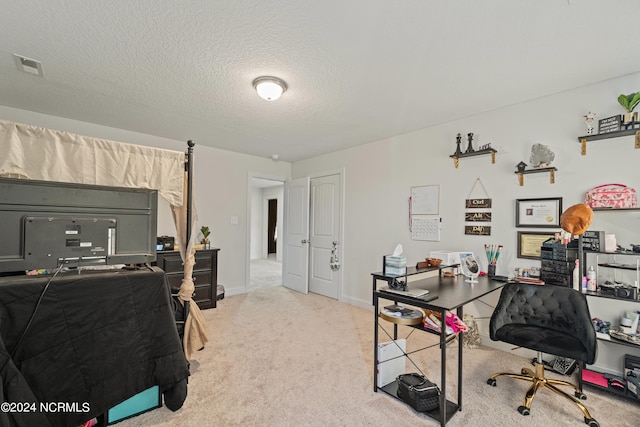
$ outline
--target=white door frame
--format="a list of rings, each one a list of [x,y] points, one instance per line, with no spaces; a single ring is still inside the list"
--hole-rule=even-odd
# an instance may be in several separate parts
[[[344,262],[346,247],[344,236],[345,232],[344,222],[345,218],[345,192],[346,172],[345,168],[340,168],[319,172],[315,172],[308,175],[310,179],[317,178],[329,175],[340,175],[341,179],[341,194],[340,225],[341,225],[339,251],[339,259],[341,267],[338,271],[339,280],[338,291],[338,301],[344,301],[342,289],[344,281],[344,272],[346,267]],[[279,175],[275,175],[259,172],[248,172],[247,197],[247,207],[246,218],[247,218],[245,262],[245,293],[247,293],[250,287],[250,267],[251,249],[250,245],[251,231],[250,216],[251,218],[251,200],[252,178],[265,179],[279,181],[283,183],[288,179],[294,179]],[[284,231],[285,224],[282,225]]]
[[[345,233],[344,221],[345,215],[345,168],[338,169],[333,169],[325,171],[312,173],[308,175],[310,179],[318,178],[331,175],[340,175],[340,189],[341,193],[340,197],[341,205],[339,214],[340,234],[338,248],[338,256],[340,264],[340,268],[338,271],[338,301],[344,301],[342,289],[343,287],[344,271],[345,267],[344,263],[345,243],[344,237]]]
[[[259,172],[250,172],[248,174],[247,190],[246,233],[245,270],[245,280],[244,293],[248,292],[250,288],[250,273],[251,251],[251,215],[252,209],[251,202],[252,178],[272,180],[281,182],[284,186],[284,182],[288,179],[286,176],[276,175]]]

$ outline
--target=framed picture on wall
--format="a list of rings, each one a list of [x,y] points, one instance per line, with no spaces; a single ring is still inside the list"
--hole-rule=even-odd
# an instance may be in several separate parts
[[[557,198],[525,199],[516,199],[516,227],[539,228],[560,228],[560,218],[562,211],[562,197]]]
[[[555,238],[555,232],[517,232],[517,258],[537,259],[541,259],[541,247],[544,242],[550,238]]]

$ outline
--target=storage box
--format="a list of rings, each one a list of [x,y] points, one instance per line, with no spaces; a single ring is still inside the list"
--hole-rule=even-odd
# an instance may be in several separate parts
[[[453,265],[460,264],[460,252],[444,251],[431,251],[429,255],[430,258],[437,258],[442,260],[441,266],[448,266]]]
[[[625,378],[627,382],[627,389],[629,393],[635,398],[640,399],[640,357],[628,354],[625,354],[624,359],[624,372]]]
[[[396,380],[397,376],[406,372],[406,339],[397,339],[397,340],[378,344],[378,349],[376,365],[377,383],[377,387],[382,387]]]
[[[161,394],[158,386],[154,386],[137,394],[115,406],[108,411],[107,416],[107,425],[113,424],[123,420],[162,406]]]
[[[581,372],[583,381],[588,383],[597,385],[604,388],[608,388],[609,384],[609,380],[605,378],[604,374],[586,369],[582,369]]]
[[[639,399],[640,399],[639,388],[640,390],[640,378],[628,376],[627,378],[626,376],[627,385],[627,389],[630,394],[635,397]]]

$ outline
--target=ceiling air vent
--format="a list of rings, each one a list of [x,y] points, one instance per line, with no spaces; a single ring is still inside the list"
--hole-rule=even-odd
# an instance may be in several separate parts
[[[43,77],[43,73],[42,66],[41,62],[17,54],[13,54],[18,70],[42,77]]]

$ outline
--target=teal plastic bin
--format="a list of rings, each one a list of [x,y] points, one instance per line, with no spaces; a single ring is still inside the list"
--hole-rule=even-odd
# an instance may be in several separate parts
[[[160,391],[158,386],[154,386],[137,394],[115,406],[108,411],[107,416],[107,425],[113,424],[128,418],[136,416],[140,414],[162,406],[161,396]]]

